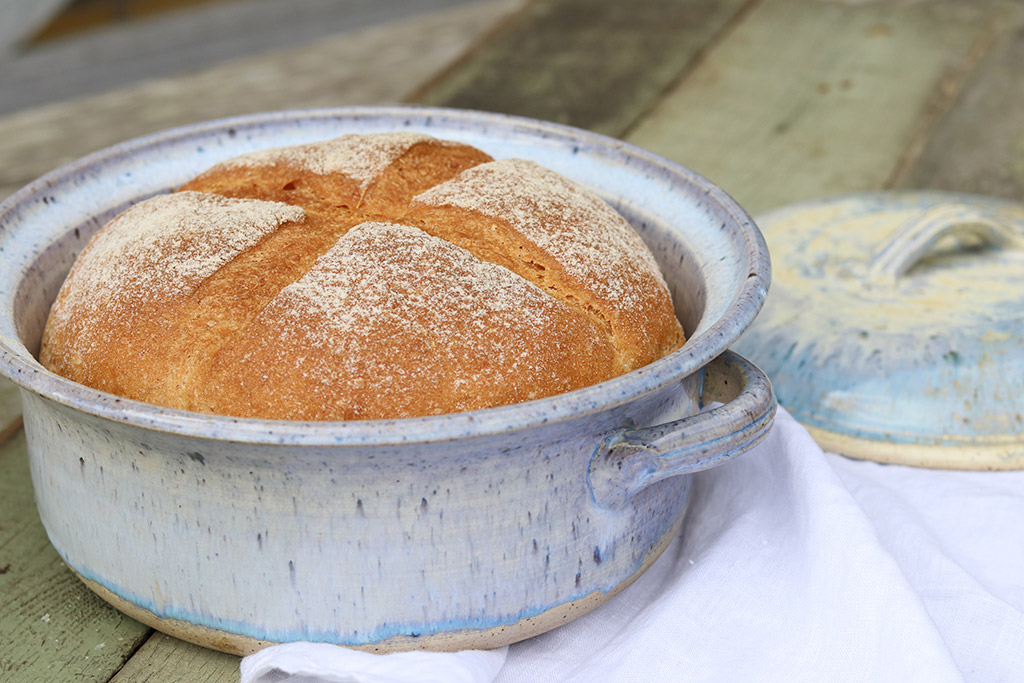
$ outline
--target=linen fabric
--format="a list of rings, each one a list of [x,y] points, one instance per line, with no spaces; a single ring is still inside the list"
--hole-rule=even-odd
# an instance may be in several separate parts
[[[370,655],[330,645],[293,644],[269,649],[242,660],[243,683],[388,683],[442,681],[477,683],[643,683],[695,681],[886,681],[938,683],[1024,681],[1024,472],[965,472],[922,469],[857,461],[822,451],[783,408],[764,443],[732,462],[695,475],[690,508],[680,536],[636,583],[590,614],[553,631],[494,652]],[[374,661],[389,663],[370,672],[361,668]]]

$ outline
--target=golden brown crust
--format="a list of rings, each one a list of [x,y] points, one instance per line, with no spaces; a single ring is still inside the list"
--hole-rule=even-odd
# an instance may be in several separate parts
[[[299,280],[281,292],[231,344],[222,348],[206,376],[207,403],[196,407],[211,412],[260,417],[266,410],[300,419],[361,419],[451,412],[519,402],[592,384],[611,375],[614,354],[606,336],[585,318],[506,269],[479,260],[458,247],[409,226],[367,222],[353,228]]]
[[[473,147],[412,134],[346,136],[322,143],[256,153],[216,166],[173,193],[140,203],[111,222],[86,247],[57,298],[43,336],[41,362],[59,375],[108,392],[169,407],[248,417],[312,420],[394,418],[477,409],[538,398],[597,383],[649,363],[683,344],[666,286],[649,253],[621,217],[582,188],[532,163],[512,160],[497,162]]]

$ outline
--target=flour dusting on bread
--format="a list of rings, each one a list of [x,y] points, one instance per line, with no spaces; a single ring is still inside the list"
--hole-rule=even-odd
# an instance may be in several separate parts
[[[319,175],[338,173],[356,180],[362,189],[366,189],[390,164],[416,144],[429,141],[446,145],[452,144],[426,135],[408,132],[381,134],[350,134],[320,143],[267,149],[240,156],[225,163],[229,166],[257,167],[273,164],[282,164],[295,166]]]
[[[615,210],[578,184],[534,162],[520,159],[507,159],[474,166],[453,179],[418,195],[412,205],[456,206],[508,221],[525,237],[559,261],[567,271],[608,300],[625,305],[634,303],[635,289],[621,285],[631,274],[642,268],[644,276],[663,282],[657,263],[641,239]]]
[[[549,312],[561,304],[528,281],[498,265],[479,260],[470,253],[442,239],[434,238],[417,228],[393,223],[367,222],[354,227],[327,252],[305,276],[282,291],[265,315],[278,312],[293,317],[296,326],[304,326],[307,319],[317,321],[311,338],[326,346],[355,331],[370,332],[385,319],[415,321],[416,334],[425,334],[447,346],[473,343],[471,338],[456,338],[462,331],[486,325],[521,326],[537,332],[552,322]]]
[[[595,384],[651,362],[684,342],[665,283],[649,250],[620,215],[581,186],[532,162],[513,159],[497,162],[477,148],[408,132],[376,135],[348,135],[320,143],[261,151],[218,165],[177,192],[141,202],[105,226],[86,247],[59,294],[44,332],[40,357],[45,366],[73,380],[121,395],[170,407],[242,417],[308,420],[389,419],[480,409],[544,397]],[[353,200],[352,181],[363,187],[358,201]]]
[[[501,266],[481,260],[464,249],[409,225],[369,221],[353,227],[298,280],[285,288],[258,315],[232,346],[219,355],[213,371],[216,385],[244,415],[251,390],[233,367],[244,366],[263,368],[256,390],[273,385],[279,394],[301,395],[304,418],[321,419],[322,410],[351,419],[416,413],[432,414],[500,405],[562,392],[606,377],[615,357],[604,334],[585,318],[532,283]],[[295,376],[304,378],[296,388],[291,385]]]
[[[99,232],[79,258],[71,275],[75,287],[65,287],[59,309],[78,310],[103,301],[115,302],[160,297],[185,297],[192,293],[202,282],[243,251],[254,246],[284,223],[302,221],[305,215],[300,207],[254,199],[233,199],[197,192],[179,192],[155,197],[127,209]]]

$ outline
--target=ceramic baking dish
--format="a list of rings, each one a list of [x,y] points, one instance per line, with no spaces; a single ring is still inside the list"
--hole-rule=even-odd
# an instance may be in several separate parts
[[[478,112],[392,107],[283,112],[205,123],[136,140],[94,154],[41,178],[0,205],[0,371],[21,386],[32,476],[41,520],[62,559],[91,589],[128,614],[180,638],[241,654],[274,642],[310,639],[378,650],[495,647],[548,630],[590,610],[636,579],[676,535],[688,506],[689,473],[724,462],[761,440],[773,421],[775,398],[763,373],[726,349],[753,320],[764,300],[771,273],[763,238],[745,212],[721,190],[689,170],[616,140],[553,124]],[[411,130],[474,144],[494,156],[531,158],[592,188],[625,215],[649,244],[664,270],[689,339],[682,349],[646,367],[596,386],[528,403],[460,414],[386,421],[304,423],[230,418],[171,410],[114,397],[48,373],[34,358],[48,310],[74,258],[97,228],[135,201],[170,189],[218,161],[259,148],[306,142],[348,133]],[[723,404],[697,414],[709,400]]]

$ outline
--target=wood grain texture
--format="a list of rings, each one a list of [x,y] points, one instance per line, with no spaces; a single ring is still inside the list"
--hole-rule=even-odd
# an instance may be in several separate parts
[[[1024,6],[1020,3],[1000,3],[993,6],[993,29],[996,33],[993,48],[979,60],[976,68],[966,79],[949,109],[940,116],[905,171],[893,179],[894,186],[904,188],[926,188],[991,195],[1021,201],[1024,197],[1024,81],[1021,77],[1021,66],[1024,62]]]
[[[150,633],[149,628],[122,615],[93,594],[66,568],[49,542],[35,511],[24,432],[0,446],[0,644],[0,679],[7,683],[62,683],[68,681],[107,681]]]
[[[696,170],[728,190],[751,212],[810,198],[884,187],[918,130],[918,124],[945,80],[961,71],[977,42],[986,40],[990,31],[988,5],[958,3],[838,3],[797,0],[763,0],[704,60],[627,138]]]
[[[239,657],[200,647],[157,632],[153,634],[117,674],[111,679],[111,683],[192,683],[198,681],[205,683],[234,683],[238,681],[240,661]]]
[[[616,136],[637,120],[679,76],[707,44],[712,41],[745,6],[749,0],[639,0],[627,3],[614,0],[538,0],[510,19],[464,59],[413,97],[424,104],[484,110],[527,116],[577,126]]]
[[[174,77],[229,60],[296,48],[333,36],[351,34],[375,26],[408,20],[416,15],[431,15],[464,4],[469,0],[344,0],[288,0],[250,0],[197,4],[94,29],[61,40],[32,45],[3,59],[0,75],[0,114],[122,87],[142,79]],[[38,4],[49,5],[55,0],[33,0]]]
[[[148,81],[116,91],[22,111],[0,119],[0,199],[47,171],[96,150],[130,138],[177,126],[216,118],[272,110],[391,103],[399,102],[425,79],[457,57],[482,32],[520,4],[520,0],[499,0],[469,5],[351,33],[343,34],[296,48],[263,54],[216,66],[186,76]]]

